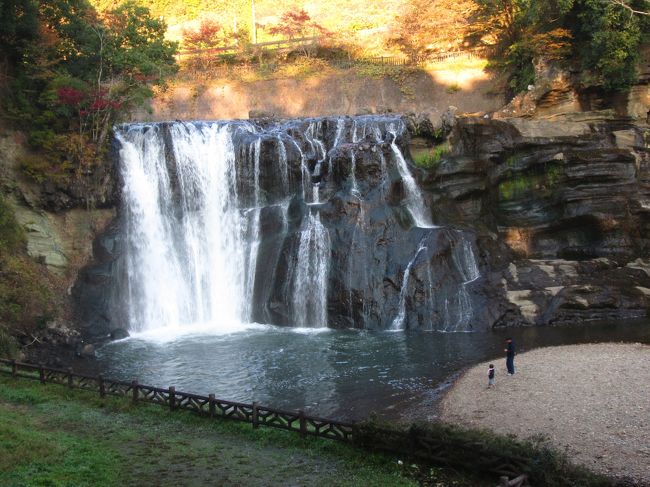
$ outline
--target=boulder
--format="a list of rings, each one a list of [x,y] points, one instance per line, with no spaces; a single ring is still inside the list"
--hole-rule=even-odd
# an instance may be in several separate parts
[[[79,353],[80,357],[89,359],[90,358],[95,358],[95,349],[94,345],[90,344],[84,344]]]
[[[130,335],[128,331],[122,328],[118,328],[113,330],[110,332],[110,339],[113,340],[121,340],[129,337]]]

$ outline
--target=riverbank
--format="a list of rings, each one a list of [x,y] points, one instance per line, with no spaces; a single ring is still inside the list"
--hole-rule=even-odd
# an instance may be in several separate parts
[[[441,419],[447,422],[473,428],[486,428],[500,434],[511,434],[523,438],[543,435],[556,448],[566,452],[570,458],[592,470],[619,479],[629,479],[636,485],[650,485],[650,446],[647,441],[650,436],[650,345],[606,343],[551,347],[534,350],[517,356],[515,362],[517,373],[513,376],[506,376],[505,360],[500,358],[493,361],[497,370],[496,387],[487,389],[487,361],[466,371],[448,391],[441,403]]]

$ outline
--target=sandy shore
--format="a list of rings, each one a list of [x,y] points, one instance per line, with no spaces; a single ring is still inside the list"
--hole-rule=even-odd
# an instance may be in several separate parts
[[[515,359],[516,375],[507,377],[504,358],[493,361],[497,371],[495,388],[487,389],[487,362],[474,367],[462,375],[444,397],[441,406],[441,420],[471,427],[486,428],[502,434],[513,434],[521,438],[542,434],[560,450],[565,450],[573,460],[594,470],[616,478],[628,478],[644,484],[650,484],[650,346],[638,344],[623,344],[608,343],[543,348],[517,355]]]

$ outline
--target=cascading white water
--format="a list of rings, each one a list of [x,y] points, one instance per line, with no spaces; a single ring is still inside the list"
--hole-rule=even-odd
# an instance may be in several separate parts
[[[460,285],[456,296],[454,297],[456,302],[457,315],[454,320],[450,315],[448,308],[448,301],[445,302],[445,322],[444,331],[452,332],[463,331],[467,330],[470,326],[474,313],[470,296],[466,286],[480,278],[480,272],[477,264],[475,255],[470,241],[464,238],[462,234],[458,231],[458,240],[451,240],[455,243],[452,250],[452,258],[455,267],[463,280]]]
[[[456,243],[453,248],[452,253],[452,258],[456,267],[463,277],[463,283],[469,283],[475,281],[480,275],[474,252],[470,241],[464,238],[460,232],[458,232],[460,244]]]
[[[280,168],[283,186],[283,188],[287,193],[289,189],[289,173],[287,155],[286,148],[283,141],[281,137],[277,137],[278,148],[278,152]]]
[[[254,191],[253,208],[246,212],[248,226],[246,234],[247,252],[247,260],[245,282],[245,293],[243,317],[246,321],[252,321],[253,310],[252,306],[256,272],[258,251],[260,240],[259,233],[261,204],[260,197],[260,152],[261,141],[258,137],[255,142],[250,145],[248,153],[248,160],[253,162],[254,184]]]
[[[121,149],[124,206],[126,211],[127,275],[130,299],[129,308],[130,329],[139,331],[161,328],[177,328],[189,324],[240,323],[244,309],[245,292],[246,246],[241,232],[231,230],[241,228],[243,224],[238,205],[238,196],[235,181],[235,154],[230,126],[221,124],[202,125],[176,124],[170,127],[176,174],[170,173],[166,158],[163,138],[158,127],[134,126],[117,134]],[[245,124],[236,130],[250,130]],[[178,189],[173,188],[172,181],[177,181]]]
[[[329,232],[321,223],[320,214],[310,211],[308,218],[301,230],[293,293],[293,308],[295,321],[298,326],[319,328],[327,327],[327,297],[330,256],[331,251]],[[318,189],[314,185],[313,192],[313,201],[318,204]]]
[[[358,185],[356,177],[356,155],[353,149],[350,153],[351,168],[350,169],[350,175],[352,183],[351,188],[351,192],[354,196],[359,197],[360,193],[359,192]]]
[[[427,248],[427,247],[421,244],[413,258],[408,264],[404,272],[401,289],[400,288],[399,304],[399,308],[397,316],[394,319],[391,325],[391,330],[400,330],[404,329],[404,322],[406,315],[406,294],[408,287],[411,269],[421,252]]]
[[[166,329],[181,330],[200,325],[217,331],[257,320],[308,327],[328,326],[328,290],[333,250],[330,235],[321,218],[321,211],[331,212],[331,206],[319,204],[319,187],[331,192],[331,167],[323,166],[335,147],[351,155],[351,192],[359,201],[359,213],[352,231],[347,268],[342,272],[350,303],[349,312],[355,326],[373,326],[365,321],[378,314],[373,307],[382,300],[370,288],[376,278],[370,268],[359,264],[359,259],[372,265],[366,248],[372,213],[366,214],[362,192],[373,191],[367,179],[357,181],[357,151],[349,143],[389,143],[392,151],[385,157],[381,149],[377,156],[381,168],[380,195],[385,191],[394,167],[401,176],[406,192],[406,205],[418,227],[432,227],[420,192],[397,143],[406,126],[392,117],[336,118],[336,134],[326,132],[332,121],[315,120],[291,122],[267,128],[248,122],[141,124],[127,125],[115,131],[120,147],[124,205],[125,253],[129,328],[133,331]],[[461,328],[471,320],[471,299],[464,286],[479,276],[471,245],[461,237],[452,257],[463,280],[457,305],[459,316],[452,328]],[[414,263],[425,247],[421,246],[403,272],[398,314],[392,321],[392,329],[402,329],[407,320],[409,281]],[[433,278],[428,267],[428,306],[435,307]]]
[[[414,220],[416,226],[424,228],[433,228],[434,226],[428,213],[421,193],[410,171],[402,153],[397,145],[397,129],[395,125],[391,123],[388,127],[388,132],[392,135],[391,148],[395,157],[396,165],[402,179],[406,193],[406,200],[407,206]]]

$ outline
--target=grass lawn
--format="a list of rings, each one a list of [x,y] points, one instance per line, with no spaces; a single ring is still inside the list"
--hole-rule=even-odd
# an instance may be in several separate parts
[[[127,399],[113,398],[101,399],[95,394],[0,375],[0,486],[67,486],[152,485],[279,486],[410,486],[422,485],[397,464],[397,458],[374,454],[333,441],[300,437],[294,433],[264,428],[253,430],[250,425],[229,421],[210,421],[185,412],[171,412],[160,406],[140,404],[134,406]],[[427,468],[426,485],[473,485],[462,478]]]

